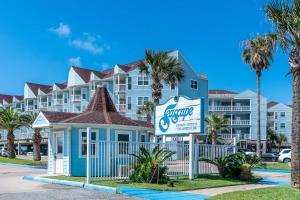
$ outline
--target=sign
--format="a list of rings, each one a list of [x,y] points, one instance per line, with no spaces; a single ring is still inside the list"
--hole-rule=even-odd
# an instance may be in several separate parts
[[[200,133],[202,128],[201,120],[204,120],[202,116],[203,109],[201,105],[201,99],[189,99],[185,97],[179,96],[181,97],[176,97],[169,100],[164,104],[156,106],[155,111],[155,135],[172,135],[181,134]]]

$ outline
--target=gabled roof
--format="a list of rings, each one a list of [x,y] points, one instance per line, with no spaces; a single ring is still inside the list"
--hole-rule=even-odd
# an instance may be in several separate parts
[[[24,98],[24,96],[22,96],[14,95],[13,97],[20,101],[22,101]]]
[[[236,94],[238,93],[234,92],[226,90],[209,90],[209,94]]]
[[[270,108],[278,104],[278,102],[272,101],[270,102],[268,102],[267,107],[268,108]]]
[[[47,94],[52,91],[52,86],[49,85],[39,84],[26,82],[28,83],[26,83],[27,85],[31,90],[34,94],[36,96],[38,95],[38,91],[40,90],[46,94]]]
[[[12,103],[13,99],[13,96],[11,95],[0,94],[0,103],[3,103],[3,99],[4,100],[8,103]]]
[[[67,83],[55,83],[56,86],[62,90],[66,89],[67,87]]]
[[[74,69],[74,70],[81,78],[85,83],[88,83],[90,81],[91,73],[94,73],[97,77],[101,78],[101,79],[105,77],[106,74],[103,73],[99,71],[87,69],[86,68],[82,68],[74,66],[71,67]]]
[[[142,121],[134,120],[123,116],[118,113],[112,101],[106,88],[100,86],[96,91],[88,106],[86,111],[80,114],[68,113],[46,112],[42,112],[47,119],[51,123],[74,124],[91,124],[100,125],[107,124],[116,125],[133,126],[149,128],[153,128],[153,124]]]
[[[123,71],[128,72],[133,70],[139,67],[142,62],[144,62],[144,60],[137,60],[139,61],[135,61],[124,65],[120,64],[117,64]]]

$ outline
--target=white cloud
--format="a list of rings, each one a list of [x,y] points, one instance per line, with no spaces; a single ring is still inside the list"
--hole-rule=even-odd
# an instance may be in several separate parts
[[[107,63],[102,63],[101,66],[103,70],[105,70],[109,68],[111,66]]]
[[[71,57],[73,58],[69,58],[69,60],[68,60],[71,65],[74,66],[80,66],[81,64],[81,58],[79,57]]]
[[[100,55],[104,53],[105,50],[110,49],[110,46],[106,45],[107,44],[99,45],[97,43],[97,39],[101,38],[100,37],[99,35],[94,36],[88,33],[84,33],[85,38],[84,39],[80,39],[72,40],[69,44],[77,48],[85,50],[91,53]]]
[[[63,37],[68,37],[71,33],[71,29],[68,24],[65,24],[61,22],[58,27],[51,27],[47,30],[50,32],[56,33],[58,36]]]

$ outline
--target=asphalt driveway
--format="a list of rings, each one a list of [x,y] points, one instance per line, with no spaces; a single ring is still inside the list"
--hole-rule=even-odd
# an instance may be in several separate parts
[[[0,164],[0,200],[28,200],[26,199],[35,200],[46,200],[53,199],[66,200],[70,199],[74,200],[81,199],[111,199],[115,200],[120,199],[134,199],[131,197],[114,194],[100,191],[90,190],[79,188],[48,184],[30,181],[22,180],[22,177],[28,175],[38,175],[45,174],[46,170],[35,169],[19,167],[15,166],[3,165]]]

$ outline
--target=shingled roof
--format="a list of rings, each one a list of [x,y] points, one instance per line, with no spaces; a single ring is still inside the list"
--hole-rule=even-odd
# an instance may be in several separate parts
[[[4,100],[8,103],[12,103],[13,99],[13,96],[11,95],[0,94],[0,103],[3,103],[3,99]]]
[[[26,82],[28,83],[26,83],[27,85],[36,96],[38,95],[38,91],[39,89],[46,94],[52,91],[52,86],[49,85],[39,84]]]
[[[71,68],[73,68],[75,72],[79,75],[84,82],[87,83],[90,81],[91,74],[94,73],[97,77],[102,78],[103,78],[107,75],[99,71],[87,69],[86,68],[82,68],[74,66]]]
[[[153,128],[153,125],[144,121],[134,120],[123,116],[118,113],[112,101],[106,88],[100,86],[96,91],[88,106],[86,111],[80,114],[68,113],[46,112],[42,112],[47,119],[51,123],[58,123],[56,122],[70,124],[74,123],[91,124],[109,124],[116,125],[135,126],[140,127]]]

